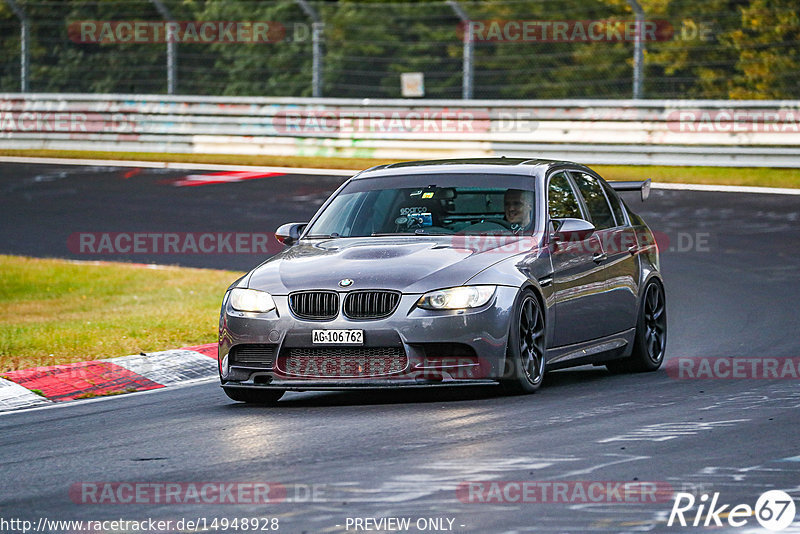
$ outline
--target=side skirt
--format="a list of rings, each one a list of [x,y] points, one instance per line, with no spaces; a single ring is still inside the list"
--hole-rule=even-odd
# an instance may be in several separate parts
[[[552,370],[588,364],[601,364],[607,361],[626,357],[630,354],[635,334],[635,327],[603,338],[566,346],[552,348],[547,350],[547,370]]]

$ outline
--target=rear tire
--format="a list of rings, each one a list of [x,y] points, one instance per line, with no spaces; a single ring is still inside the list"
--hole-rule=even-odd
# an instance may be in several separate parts
[[[544,377],[545,363],[545,329],[544,316],[539,302],[532,290],[524,290],[519,297],[514,310],[509,331],[506,354],[506,369],[501,383],[506,393],[514,395],[532,393],[541,387]]]
[[[273,405],[277,403],[280,398],[284,395],[285,391],[268,389],[261,390],[253,389],[240,389],[224,388],[225,394],[231,399],[238,402],[244,402],[250,404]]]
[[[631,357],[612,361],[605,364],[609,371],[616,373],[641,372],[648,372],[657,370],[662,364],[664,359],[667,337],[666,304],[663,286],[655,280],[651,280],[646,286],[639,308],[639,314]]]

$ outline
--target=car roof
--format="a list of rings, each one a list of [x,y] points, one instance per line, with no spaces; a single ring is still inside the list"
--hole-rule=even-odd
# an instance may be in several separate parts
[[[426,174],[471,173],[484,174],[506,174],[535,176],[544,175],[550,168],[566,166],[588,170],[585,166],[572,162],[559,160],[497,157],[499,158],[473,158],[412,161],[381,165],[367,169],[357,174],[353,179],[359,179],[387,177],[395,177],[401,175]]]

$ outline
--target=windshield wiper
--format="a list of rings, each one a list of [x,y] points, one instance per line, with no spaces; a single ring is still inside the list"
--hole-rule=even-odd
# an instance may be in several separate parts
[[[414,232],[394,232],[390,233],[375,233],[371,234],[371,237],[376,237],[397,236],[408,236],[423,235],[427,235],[425,234],[421,234]]]
[[[304,236],[305,239],[314,238],[322,239],[331,238],[337,238],[341,237],[340,234],[333,232],[335,233],[327,234],[315,234]]]

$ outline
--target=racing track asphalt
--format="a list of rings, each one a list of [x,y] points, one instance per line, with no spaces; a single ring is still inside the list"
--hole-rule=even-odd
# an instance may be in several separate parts
[[[2,518],[101,519],[279,517],[281,532],[342,532],[348,517],[452,518],[454,532],[690,531],[664,525],[673,501],[637,504],[472,503],[459,501],[455,489],[465,481],[657,481],[701,494],[719,492],[722,503],[754,505],[762,491],[781,488],[800,498],[800,388],[798,380],[676,380],[663,372],[623,376],[609,374],[601,368],[585,367],[548,374],[546,386],[533,396],[502,398],[493,389],[415,392],[291,393],[274,409],[230,403],[215,382],[0,416],[1,514]],[[647,204],[630,199],[631,206],[675,245],[690,249],[662,251],[669,315],[668,356],[796,357],[800,261],[799,206],[794,196],[654,190]],[[69,233],[85,231],[271,231],[281,222],[306,219],[341,179],[297,175],[229,184],[178,188],[157,183],[186,173],[147,170],[125,179],[127,169],[2,165],[0,171],[1,253],[72,257],[65,244]],[[68,493],[72,484],[88,481],[133,482],[269,481],[282,484],[293,501],[263,505],[133,504],[75,504]],[[189,265],[245,270],[259,261],[252,256],[192,256],[165,259]],[[104,258],[164,262],[164,257],[111,257]],[[758,526],[752,517],[746,529],[724,528],[720,531],[743,532]],[[317,485],[314,503],[304,498],[310,485]]]

